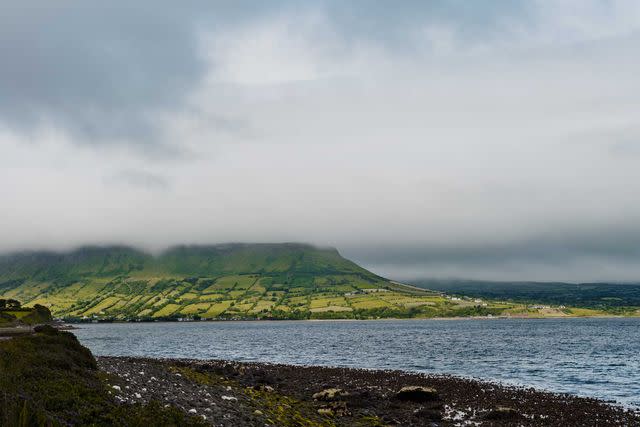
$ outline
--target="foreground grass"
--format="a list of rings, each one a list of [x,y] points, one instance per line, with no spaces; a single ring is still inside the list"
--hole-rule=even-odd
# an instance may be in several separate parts
[[[29,336],[17,337],[0,343],[0,426],[54,426],[77,425],[112,426],[172,426],[176,425],[193,426],[204,425],[197,419],[188,417],[178,410],[163,407],[156,403],[145,405],[118,405],[110,395],[97,368],[95,360],[88,349],[81,346],[74,335],[45,326],[40,332]]]

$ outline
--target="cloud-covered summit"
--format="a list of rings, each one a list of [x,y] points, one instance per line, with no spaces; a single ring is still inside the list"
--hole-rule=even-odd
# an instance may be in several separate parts
[[[518,2],[473,3],[452,1],[414,2],[216,2],[194,1],[87,2],[29,0],[4,2],[0,7],[0,250],[121,242],[157,249],[173,244],[236,241],[303,241],[331,245],[379,273],[401,278],[421,276],[532,280],[640,280],[640,218],[639,183],[640,127],[637,123],[640,62],[636,53],[640,35],[640,6],[634,1]]]

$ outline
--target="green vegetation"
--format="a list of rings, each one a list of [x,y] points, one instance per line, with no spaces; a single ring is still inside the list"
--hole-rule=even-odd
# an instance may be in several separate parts
[[[33,308],[22,307],[19,301],[12,299],[0,299],[0,327],[4,327],[18,325],[33,325],[44,324],[52,321],[52,316],[50,311],[47,307],[37,304]]]
[[[546,304],[558,306],[572,306],[590,310],[567,310],[566,314],[580,315],[595,315],[604,313],[619,315],[637,315],[640,307],[640,284],[582,283],[578,284],[550,282],[497,282],[454,280],[424,280],[416,282],[420,286],[453,294],[464,295],[480,298],[495,299],[527,304]]]
[[[345,259],[334,249],[326,249],[300,244],[260,244],[254,245],[235,244],[227,245],[172,248],[157,258],[125,247],[99,248],[85,248],[66,254],[44,253],[23,253],[0,258],[0,296],[23,299],[26,303],[47,305],[56,316],[72,320],[110,319],[119,320],[144,320],[190,318],[201,319],[303,319],[437,316],[437,304],[446,309],[447,301],[438,294],[393,283],[370,272]]]
[[[199,371],[189,367],[175,366],[171,369],[194,382],[205,385],[224,385],[229,390],[233,390],[234,394],[243,394],[249,398],[250,406],[264,415],[269,420],[269,424],[285,427],[306,426],[310,427],[335,426],[333,422],[319,415],[313,405],[279,393],[273,390],[265,391],[259,387],[248,387],[235,380],[213,372]]]
[[[198,419],[192,418],[173,408],[165,408],[157,402],[147,405],[118,405],[107,389],[104,375],[98,372],[95,360],[89,350],[80,345],[74,335],[66,332],[60,332],[49,326],[39,327],[37,334],[17,337],[0,343],[0,426],[53,426],[76,425],[108,426],[115,425],[140,426],[173,426],[177,425],[192,426],[206,425]]]
[[[563,299],[544,296],[537,298],[507,298],[511,294],[494,290],[480,291],[473,287],[446,289],[472,298],[450,298],[437,291],[406,286],[380,277],[343,258],[336,250],[300,244],[230,244],[213,246],[184,246],[173,248],[155,257],[127,247],[84,248],[68,253],[31,252],[0,257],[0,298],[19,299],[31,306],[41,305],[49,308],[54,315],[72,321],[211,319],[329,319],[422,318],[464,316],[510,316],[529,317],[598,315],[607,314],[640,315],[636,307],[622,305],[632,293],[634,288],[624,288],[631,294],[606,294],[597,300],[599,305],[588,305],[585,299],[571,303]],[[588,312],[567,308],[570,306],[592,310]],[[541,302],[548,305],[537,306],[531,304]],[[432,288],[441,289],[437,281]]]

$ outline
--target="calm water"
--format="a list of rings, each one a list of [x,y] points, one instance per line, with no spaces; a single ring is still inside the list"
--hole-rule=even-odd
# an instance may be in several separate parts
[[[556,319],[534,320],[498,319],[494,320],[437,320],[301,322],[227,322],[100,324],[84,325],[73,333],[97,355],[127,355],[157,357],[219,359],[376,368],[388,368],[468,376],[617,401],[629,406],[640,407],[640,319]]]

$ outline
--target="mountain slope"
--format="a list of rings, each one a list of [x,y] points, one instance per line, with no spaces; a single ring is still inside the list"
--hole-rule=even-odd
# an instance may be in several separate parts
[[[23,252],[0,257],[0,278],[7,280],[28,278],[33,280],[54,281],[74,280],[85,277],[111,277],[123,275],[146,275],[150,274],[198,276],[215,276],[228,274],[279,273],[315,274],[361,274],[368,277],[378,277],[353,263],[345,259],[334,248],[318,248],[310,245],[291,243],[283,244],[231,244],[200,246],[179,246],[171,248],[156,257],[132,248],[121,246],[99,247],[84,247],[67,253],[45,252]]]
[[[0,257],[0,296],[19,299],[30,305],[41,304],[50,307],[55,316],[70,318],[160,319],[183,317],[222,318],[279,318],[374,317],[427,315],[438,295],[391,282],[364,269],[344,258],[334,248],[320,248],[303,244],[288,243],[284,244],[236,244],[172,247],[156,257],[130,247],[85,247],[67,253],[44,252],[23,252]]]

